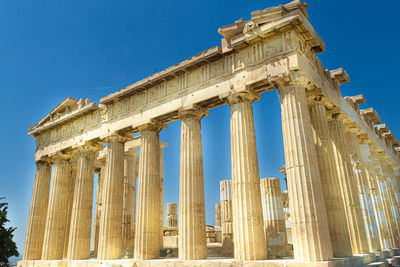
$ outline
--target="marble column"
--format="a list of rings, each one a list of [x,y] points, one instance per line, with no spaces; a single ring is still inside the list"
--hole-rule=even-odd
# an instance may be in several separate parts
[[[399,241],[398,224],[397,220],[392,212],[390,197],[390,193],[387,182],[390,177],[386,171],[384,167],[385,163],[383,158],[376,161],[375,170],[377,171],[378,181],[378,186],[380,194],[382,198],[385,213],[389,228],[389,234],[392,248],[399,248]],[[379,158],[378,154],[376,158]]]
[[[178,238],[179,246],[179,260],[190,260],[203,259],[207,257],[206,238],[205,206],[204,191],[203,162],[201,131],[201,118],[208,115],[208,112],[198,107],[186,110],[180,110],[178,114],[181,121],[180,167],[179,188],[179,234]]]
[[[396,198],[396,195],[400,194],[398,192],[399,188],[397,183],[395,174],[391,164],[386,161],[385,162],[383,166],[383,170],[388,176],[386,183],[388,190],[391,208],[392,213],[394,220],[394,224],[396,228],[397,236],[397,238],[399,238],[400,230],[400,224],[399,203],[400,199]],[[399,247],[399,243],[397,243],[397,248]]]
[[[227,101],[231,109],[230,125],[231,139],[231,162],[232,170],[233,214],[234,254],[235,260],[261,260],[267,258],[267,252],[264,232],[261,202],[260,181],[254,122],[252,103],[260,98],[258,94],[248,91],[238,93],[234,93],[228,97]]]
[[[285,156],[285,161],[290,208],[294,253],[294,258],[298,261],[322,261],[331,259],[333,257],[323,193],[318,163],[307,104],[305,89],[301,84],[292,83],[279,89],[280,93],[280,100],[282,116],[282,126]]]
[[[379,236],[374,212],[372,205],[372,201],[368,192],[368,182],[365,170],[362,165],[361,152],[360,147],[357,136],[355,133],[350,132],[346,134],[347,143],[347,147],[350,155],[351,162],[353,167],[353,173],[355,178],[356,184],[360,205],[363,220],[369,249],[369,252],[372,252],[380,250]]]
[[[221,226],[221,204],[215,204],[215,226]]]
[[[123,227],[122,231],[123,237],[123,249],[128,250],[133,249],[134,244],[135,210],[136,188],[136,170],[138,163],[138,157],[135,155],[139,153],[133,150],[125,152],[124,167],[124,188],[123,211]]]
[[[67,258],[73,260],[84,259],[88,259],[90,254],[90,240],[91,236],[92,214],[93,191],[94,183],[94,169],[95,151],[101,148],[99,146],[85,145],[78,148],[78,158],[75,184],[72,207],[71,221],[69,237]]]
[[[92,234],[91,249],[93,252],[93,257],[97,257],[98,248],[99,236],[100,226],[100,222],[102,203],[102,191],[103,191],[102,187],[105,174],[105,158],[103,159],[99,159],[101,162],[101,168],[97,170],[97,175],[98,179],[97,182],[96,197],[95,216],[94,214],[93,230]]]
[[[398,170],[398,168],[395,164],[391,165],[391,166],[393,173],[393,177],[391,181],[391,182],[393,189],[395,203],[397,203],[398,213],[399,215],[400,213],[400,178]]]
[[[366,143],[362,143],[360,146],[363,163],[365,167],[366,172],[365,173],[368,181],[368,185],[370,192],[373,207],[379,235],[378,236],[380,244],[381,250],[387,250],[391,249],[391,244],[389,236],[388,225],[385,214],[381,195],[380,195],[377,181],[377,177],[374,168],[374,163],[372,159],[372,156],[369,145]]]
[[[139,165],[137,195],[136,222],[135,232],[134,255],[134,259],[153,259],[159,257],[161,245],[160,240],[160,159],[159,132],[166,126],[155,121],[139,127],[142,142],[139,161]]]
[[[105,139],[108,141],[105,174],[103,182],[102,203],[102,207],[100,221],[99,241],[97,258],[100,260],[108,260],[121,258],[122,250],[122,224],[123,202],[124,163],[124,143],[128,138],[116,134]]]
[[[177,203],[168,203],[167,206],[167,227],[170,228],[177,228],[178,226],[178,222],[177,207]]]
[[[37,167],[32,194],[31,201],[24,248],[23,255],[23,260],[40,260],[42,255],[42,250],[44,234],[45,229],[49,195],[51,174],[51,164],[47,159],[42,161],[37,161],[36,164]]]
[[[379,205],[381,205],[380,209],[382,212],[382,217],[386,218],[384,219],[386,223],[387,235],[384,241],[386,243],[382,247],[388,250],[394,248],[394,239],[395,239],[393,231],[393,223],[391,215],[390,208],[388,205],[389,199],[387,193],[386,182],[386,178],[382,170],[381,163],[378,154],[374,150],[374,146],[370,145],[371,152],[372,166],[372,174],[376,180],[377,188],[377,192],[379,201]]]
[[[282,197],[281,193],[280,178],[265,178],[261,180],[261,187],[262,201],[264,222],[265,232],[267,243],[267,250],[275,252],[284,251],[289,248],[287,246],[287,241],[285,221],[284,209]]]
[[[393,192],[395,192],[395,197],[398,203],[399,212],[400,214],[400,176],[399,172],[400,168],[399,165],[395,164],[391,166],[393,167],[392,168],[394,173],[394,178],[395,186],[393,183],[393,186],[397,189]]]
[[[63,258],[65,238],[67,227],[67,222],[70,218],[68,215],[68,210],[66,207],[73,182],[71,178],[71,166],[69,161],[70,155],[60,154],[54,157],[54,164],[49,200],[46,225],[44,235],[42,255],[41,260],[57,260]]]
[[[329,129],[327,117],[326,108],[324,104],[317,95],[310,100],[310,115],[316,151],[325,201],[330,237],[332,245],[333,255],[335,257],[347,257],[352,256],[352,250],[348,228],[345,213],[344,203],[341,194],[338,175],[336,171],[333,150],[329,133]]]
[[[165,226],[164,219],[164,207],[165,209],[164,202],[164,183],[163,185],[164,179],[164,159],[163,154],[164,156],[163,150],[167,145],[163,143],[160,143],[160,243],[163,247],[164,224]]]
[[[233,236],[233,221],[232,198],[232,187],[231,180],[220,180],[220,189],[221,221],[222,241],[223,247],[232,246]]]
[[[360,203],[358,197],[357,188],[350,159],[350,156],[347,149],[347,143],[344,126],[339,114],[333,114],[332,118],[329,122],[329,129],[332,140],[334,154],[341,192],[344,202],[345,212],[347,220],[347,225],[348,225],[353,254],[363,254],[368,253],[369,249],[365,230],[360,207]]]
[[[392,185],[391,181],[386,181],[386,185],[388,190],[388,194],[390,206],[391,214],[392,212],[394,226],[395,240],[395,248],[399,248],[399,235],[400,231],[399,226],[400,218],[398,209],[397,202],[395,198],[393,185]]]
[[[71,221],[72,209],[74,198],[74,190],[76,182],[76,175],[77,171],[76,166],[76,162],[71,162],[71,179],[72,183],[70,184],[67,201],[66,202],[65,207],[67,211],[67,215],[66,217],[68,218],[66,224],[65,239],[64,243],[63,258],[66,259],[68,255],[67,256],[68,252],[69,236],[71,229]]]

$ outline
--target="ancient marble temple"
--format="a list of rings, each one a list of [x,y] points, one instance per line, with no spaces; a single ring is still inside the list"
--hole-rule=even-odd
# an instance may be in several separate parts
[[[324,43],[308,20],[307,3],[294,1],[285,5],[252,12],[250,21],[240,19],[229,25],[220,27],[218,31],[223,37],[221,43],[186,60],[104,97],[97,103],[67,98],[38,123],[30,128],[28,134],[36,139],[35,159],[37,167],[32,196],[25,244],[20,267],[49,266],[313,266],[362,266],[374,262],[375,266],[398,262],[400,190],[400,144],[373,108],[359,109],[359,105],[365,103],[364,95],[342,97],[340,86],[351,81],[344,69],[327,70],[316,56],[325,50]],[[206,227],[201,122],[202,118],[209,115],[209,110],[223,105],[230,105],[231,173],[228,192],[225,182],[218,214],[218,227]],[[279,92],[291,227],[291,244],[287,244],[282,199],[278,180],[267,180],[260,184],[252,103],[273,89]],[[167,144],[159,140],[159,133],[167,128],[168,122],[181,120],[179,203],[169,207],[168,226],[164,228],[163,149]],[[293,249],[279,260],[273,252]],[[217,254],[225,249],[232,254]],[[172,237],[165,242],[166,232]]]

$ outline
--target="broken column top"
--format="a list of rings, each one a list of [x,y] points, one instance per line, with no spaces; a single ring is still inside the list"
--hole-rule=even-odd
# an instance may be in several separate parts
[[[171,215],[177,215],[177,203],[167,203],[167,215],[173,214]]]
[[[274,177],[270,177],[272,178],[264,178],[260,180],[261,186],[266,188],[270,188],[279,189],[279,191],[281,191],[280,180],[281,179]]]
[[[231,184],[231,180],[223,180],[221,181],[220,182],[220,201],[232,200],[232,193]]]

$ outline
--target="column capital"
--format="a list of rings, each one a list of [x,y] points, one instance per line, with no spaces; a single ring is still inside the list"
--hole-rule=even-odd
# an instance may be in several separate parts
[[[53,161],[62,160],[68,161],[72,159],[73,159],[76,154],[76,152],[74,149],[73,151],[65,152],[58,151],[58,152],[51,156],[51,160]]]
[[[332,108],[334,104],[324,95],[318,90],[319,91],[316,90],[309,92],[306,92],[307,97],[307,101],[310,106],[317,105],[321,105],[325,106],[326,110],[332,109]]]
[[[243,90],[245,91],[235,92],[231,92],[229,95],[221,97],[223,99],[230,105],[243,102],[249,102],[251,103],[259,100],[260,99],[260,95],[257,93],[251,90]]]
[[[53,164],[54,162],[55,161],[51,158],[45,157],[47,158],[42,158],[39,160],[35,161],[35,163],[37,166],[42,165],[49,165],[49,166]]]
[[[334,111],[336,112],[333,112],[329,114],[328,115],[328,121],[339,120],[343,122],[343,121],[345,118],[345,116],[340,112]]]
[[[103,147],[101,144],[97,143],[91,143],[89,144],[82,145],[76,148],[77,152],[95,152],[104,148]]]
[[[150,122],[142,125],[138,126],[138,128],[140,132],[153,131],[159,132],[167,128],[167,125],[164,123],[162,123],[154,119],[153,118]]]
[[[127,150],[129,151],[125,151],[125,159],[138,159],[138,154],[139,156],[140,152],[136,150]]]
[[[191,107],[187,108],[182,108],[178,109],[178,116],[181,120],[185,118],[192,117],[199,119],[199,120],[204,117],[209,115],[209,111],[197,105],[192,105]]]
[[[116,142],[120,143],[124,143],[129,140],[133,138],[132,137],[128,135],[125,135],[117,133],[114,133],[109,136],[105,137],[104,139],[107,143]]]

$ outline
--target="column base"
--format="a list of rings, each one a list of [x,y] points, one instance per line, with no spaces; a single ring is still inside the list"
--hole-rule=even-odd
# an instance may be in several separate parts
[[[399,253],[399,249],[391,249],[393,250],[354,256],[347,258],[336,258],[330,261],[314,262],[299,262],[292,259],[267,260],[257,261],[236,261],[232,258],[215,257],[211,257],[206,260],[181,261],[175,258],[169,259],[141,260],[128,259],[108,260],[99,260],[95,259],[83,260],[53,260],[43,261],[39,260],[27,261],[18,261],[18,267],[104,267],[108,266],[119,267],[129,267],[133,266],[140,267],[160,267],[164,266],[175,267],[187,267],[191,266],[202,267],[212,267],[216,266],[225,267],[229,266],[236,267],[353,267],[376,266],[387,266],[388,263],[396,264],[400,263],[400,256],[395,255]],[[379,258],[387,255],[389,258]],[[390,256],[392,254],[395,256]]]

